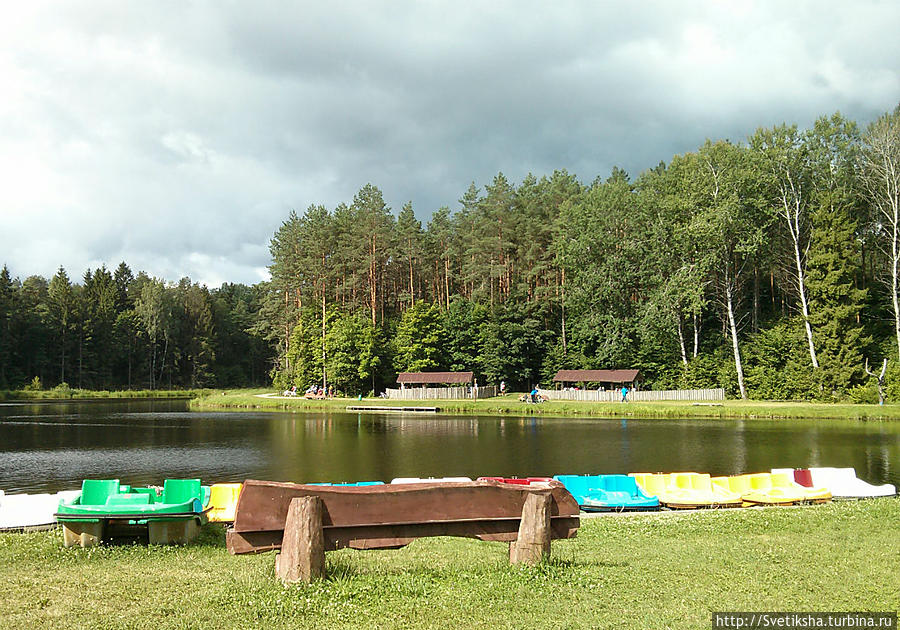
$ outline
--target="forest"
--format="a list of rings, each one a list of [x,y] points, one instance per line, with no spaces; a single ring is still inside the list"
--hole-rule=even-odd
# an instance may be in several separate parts
[[[34,275],[20,282],[4,268],[0,281],[0,388],[63,382],[89,388],[175,387],[325,384],[347,395],[376,393],[393,384],[399,371],[473,370],[481,384],[504,380],[517,389],[549,381],[562,368],[640,368],[646,388],[724,387],[730,396],[759,399],[877,402],[875,379],[887,359],[887,400],[900,398],[900,105],[863,128],[839,113],[820,117],[808,130],[785,124],[759,129],[743,142],[712,141],[632,178],[619,168],[586,184],[564,170],[511,182],[500,172],[481,189],[473,182],[454,205],[435,209],[424,225],[409,202],[395,215],[378,187],[366,184],[351,201],[330,209],[316,204],[288,216],[271,238],[270,280],[251,286],[227,284],[211,290],[183,278],[177,285],[131,271],[123,262],[113,273],[104,267],[85,273],[80,284],[71,282],[63,268],[49,281]]]
[[[73,283],[63,267],[48,281],[40,276],[30,276],[23,281],[12,280],[6,265],[0,273],[0,389],[40,388],[66,386],[82,389],[169,389],[261,385],[268,382],[272,353],[265,340],[253,333],[263,288],[228,283],[212,291],[185,278],[173,285],[139,272],[136,277],[124,261],[112,272],[104,267],[84,272],[81,283]]]

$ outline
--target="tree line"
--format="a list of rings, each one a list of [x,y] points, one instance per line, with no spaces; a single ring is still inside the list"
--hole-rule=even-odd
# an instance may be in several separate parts
[[[734,396],[774,399],[873,399],[865,364],[897,359],[900,346],[900,208],[900,108],[884,114],[864,130],[839,113],[819,118],[809,130],[786,124],[760,129],[743,142],[713,141],[633,178],[619,169],[586,185],[564,170],[512,184],[501,172],[482,190],[471,184],[454,211],[442,206],[422,225],[409,202],[394,217],[377,186],[365,185],[350,202],[328,209],[318,204],[288,216],[271,241],[271,279],[260,321],[278,356],[273,375],[277,386],[327,381],[348,392],[376,391],[402,370],[473,370],[483,382],[504,379],[519,387],[545,382],[560,368],[640,368],[649,387],[724,387]]]
[[[84,273],[80,283],[72,282],[62,266],[49,281],[40,276],[29,276],[23,281],[12,278],[6,265],[0,271],[0,389],[38,388],[65,385],[87,389],[164,389],[259,385],[268,381],[270,351],[264,338],[252,332],[262,300],[261,288],[229,283],[212,291],[185,278],[173,285],[139,272],[136,277],[124,261],[113,272],[104,266]]]
[[[549,382],[559,368],[639,368],[652,388],[724,387],[731,395],[767,399],[874,400],[877,394],[867,368],[889,358],[888,396],[900,397],[900,105],[863,129],[839,113],[819,118],[808,130],[785,124],[759,129],[743,142],[712,141],[632,178],[619,168],[586,184],[564,170],[514,183],[500,173],[482,189],[471,183],[454,208],[440,207],[424,225],[407,202],[395,216],[378,187],[366,184],[350,201],[330,209],[316,204],[288,216],[271,239],[271,279],[253,286],[227,285],[212,291],[185,280],[171,286],[142,274],[120,282],[120,270],[87,272],[81,286],[69,283],[62,269],[52,280],[1,281],[0,323],[6,331],[0,352],[0,386],[38,374],[54,379],[124,385],[247,385],[267,378],[278,388],[330,385],[347,394],[378,392],[394,383],[398,371],[473,370],[481,383],[505,381],[518,388]],[[79,307],[63,308],[67,285]]]

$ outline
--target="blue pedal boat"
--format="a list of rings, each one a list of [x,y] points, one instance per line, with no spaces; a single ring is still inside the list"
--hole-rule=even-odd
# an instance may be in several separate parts
[[[587,511],[634,511],[641,510],[648,511],[660,509],[659,499],[654,496],[648,496],[637,484],[635,479],[626,475],[611,474],[609,475],[555,475],[554,479],[561,482],[576,500],[582,510]]]

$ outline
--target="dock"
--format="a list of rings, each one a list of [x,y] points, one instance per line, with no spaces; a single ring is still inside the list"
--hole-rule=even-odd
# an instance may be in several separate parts
[[[390,412],[405,412],[428,413],[432,413],[440,411],[438,407],[408,406],[347,406],[346,411],[367,411]]]

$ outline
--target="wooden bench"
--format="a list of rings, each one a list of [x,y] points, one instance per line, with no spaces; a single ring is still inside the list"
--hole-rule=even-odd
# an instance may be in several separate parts
[[[325,576],[325,552],[342,548],[367,549],[400,548],[418,538],[437,536],[458,536],[510,543],[510,562],[534,563],[550,555],[550,540],[574,537],[580,524],[578,504],[563,485],[555,481],[543,486],[512,485],[489,481],[449,483],[392,484],[360,487],[320,486],[249,480],[244,483],[237,505],[233,527],[227,531],[227,547],[232,554],[256,553],[274,550],[282,551],[276,559],[276,574],[284,581],[309,581]]]

